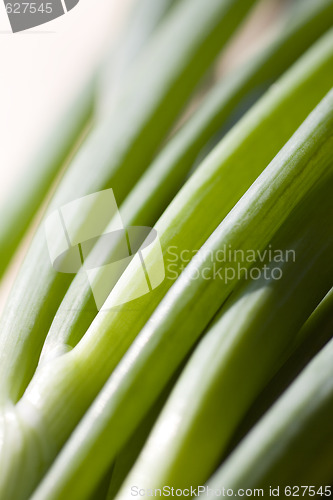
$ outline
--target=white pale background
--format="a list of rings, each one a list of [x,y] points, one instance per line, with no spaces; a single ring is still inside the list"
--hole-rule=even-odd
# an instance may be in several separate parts
[[[0,167],[0,198],[9,189],[41,141],[41,135],[45,135],[72,97],[84,75],[88,75],[100,57],[103,50],[115,39],[132,0],[81,0],[77,6],[67,14],[51,22],[34,29],[15,34],[11,33],[9,23],[2,0],[0,0]]]

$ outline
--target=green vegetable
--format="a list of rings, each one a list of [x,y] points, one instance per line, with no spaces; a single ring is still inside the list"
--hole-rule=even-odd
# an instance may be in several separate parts
[[[198,82],[252,5],[255,0],[211,0],[208,5],[206,0],[184,0],[174,9],[136,65],[131,71],[118,102],[118,108],[92,132],[67,171],[53,199],[50,209],[58,207],[71,200],[112,186],[119,204],[124,198],[140,177]],[[23,393],[36,367],[43,342],[58,306],[70,282],[70,278],[55,272],[51,267],[42,226],[36,234],[10,297],[1,323],[0,340],[1,357],[0,376],[2,381],[0,401],[10,400],[16,402]],[[86,214],[81,211],[73,215],[73,226],[79,230],[85,222]],[[53,242],[57,245],[57,233]]]
[[[174,371],[194,344],[212,317],[236,284],[236,278],[226,285],[222,280],[204,279],[201,271],[207,268],[212,277],[213,265],[222,266],[211,257],[225,245],[244,250],[254,248],[262,251],[296,205],[326,171],[331,161],[333,110],[333,90],[318,106],[212,235],[189,265],[187,270],[176,282],[120,363],[99,395],[59,454],[54,464],[36,492],[34,499],[58,499],[70,495],[74,498],[82,498],[91,490],[135,428]],[[103,324],[109,316],[105,315],[94,321],[91,327],[75,349],[41,368],[30,385],[20,403],[21,416],[38,401],[39,415],[43,415],[43,430],[40,434],[41,441],[50,439],[46,435],[48,429],[53,442],[70,427],[70,422],[82,409],[82,404],[99,380],[103,380],[105,370],[110,369],[110,363],[118,361],[119,350],[126,340],[120,328],[103,331]],[[135,270],[131,264],[120,280],[124,287],[136,285]],[[105,364],[106,341],[110,344],[109,365]],[[66,405],[58,405],[66,397]],[[126,275],[129,271],[132,281]]]
[[[273,39],[209,90],[188,118],[186,105],[212,72],[214,61],[254,5],[256,0],[141,0],[126,29],[125,38],[111,58],[112,71],[94,93],[99,95],[99,109],[89,134],[78,144],[72,144],[83,124],[90,97],[74,114],[39,163],[41,176],[30,184],[8,219],[8,227],[25,212],[16,237],[10,232],[3,270],[68,154],[72,154],[45,215],[71,201],[112,187],[125,225],[153,226],[157,236],[144,251],[144,274],[137,253],[110,292],[102,310],[97,312],[83,268],[76,277],[52,269],[42,220],[12,291],[0,327],[0,500],[106,500],[128,498],[134,481],[141,487],[190,487],[206,481],[221,464],[216,476],[231,485],[314,481],[332,481],[332,385],[327,357],[322,374],[310,375],[313,385],[299,381],[311,367],[298,374],[331,336],[332,292],[322,301],[333,282],[332,246],[333,128],[333,0],[301,0],[288,9]],[[249,96],[273,83],[271,87],[210,152],[213,143]],[[67,222],[77,237],[93,220],[95,206],[79,207]],[[93,286],[110,276],[100,261],[106,255],[105,238],[100,237],[89,254],[103,266],[95,274]],[[47,220],[47,244],[62,249],[62,235]],[[296,252],[296,260],[277,261],[270,256],[273,247],[284,255]],[[107,259],[118,260],[121,240],[114,238]],[[105,217],[101,230],[109,231],[113,221]],[[243,257],[249,251],[257,257],[257,262]],[[279,269],[279,279],[266,271]],[[306,433],[311,432],[312,442],[305,442]],[[126,245],[135,252],[129,236]],[[149,284],[150,294],[140,294]],[[285,400],[290,412],[282,409]],[[258,451],[251,449],[258,440]]]
[[[327,22],[328,6],[333,10],[333,2],[324,1],[309,5],[306,13],[300,19],[298,8],[284,28],[270,44],[257,54],[243,67],[225,78],[213,88],[195,114],[169,142],[135,186],[121,207],[122,218],[125,226],[138,225],[152,226],[176,193],[185,176],[192,166],[200,150],[227,119],[240,101],[249,90],[270,76],[276,75],[280,71],[303,49],[310,43],[309,38],[304,36],[304,29],[308,30],[311,25],[313,36],[321,31]],[[64,352],[75,345],[86,331],[96,314],[96,310],[90,287],[85,274],[81,273],[76,276],[58,310],[43,348],[41,363],[47,357],[55,356]],[[319,72],[313,71],[310,77],[312,81],[306,81],[307,75],[302,75],[293,93],[293,97],[288,104],[290,116],[293,110],[300,109],[303,118],[310,109],[328,89],[331,81],[326,79],[322,82],[323,75]],[[318,89],[318,95],[314,94],[308,106],[303,108],[304,97],[301,90],[306,87]],[[285,47],[292,41],[297,50],[291,51]],[[332,64],[331,59],[325,63],[325,67]],[[113,246],[110,250],[110,255],[115,251]],[[235,179],[241,175],[237,170]],[[201,245],[203,240],[199,240],[196,245]],[[330,79],[330,74],[323,68],[327,75]],[[98,276],[104,276],[102,270]]]
[[[130,13],[130,17],[127,22],[125,28],[117,41],[116,46],[112,48],[106,59],[104,67],[101,73],[98,106],[99,117],[107,116],[116,104],[117,100],[117,96],[121,91],[121,87],[124,77],[126,80],[126,74],[137,57],[139,57],[152,36],[176,3],[177,4],[181,0],[141,0],[134,5]],[[116,80],[114,77],[115,73],[117,76]]]
[[[176,0],[147,0],[143,3],[140,1],[130,22],[117,45],[117,57],[116,62],[114,56],[95,69],[91,77],[78,92],[78,96],[70,107],[66,109],[56,125],[47,138],[45,143],[32,160],[26,171],[27,172],[15,187],[3,204],[1,210],[3,216],[0,228],[0,246],[1,252],[0,273],[1,277],[34,216],[39,208],[56,177],[67,164],[81,144],[86,132],[90,129],[95,108],[99,106],[103,109],[103,117],[110,113],[107,92],[114,100],[120,91],[120,85],[134,57],[139,54],[151,34]],[[105,86],[104,92],[99,88]]]
[[[287,388],[311,360],[324,346],[332,338],[333,326],[333,288],[319,305],[297,335],[295,340],[295,344],[292,349],[294,352],[252,405],[232,440],[229,447],[233,448],[239,442],[278,398]]]
[[[333,429],[332,425],[333,411],[333,339],[325,348],[315,357],[294,382],[249,434],[208,483],[211,488],[219,488],[222,484],[227,488],[245,488],[261,487],[267,490],[269,486],[280,487],[280,497],[291,492],[286,487],[295,486],[294,494],[313,496],[321,489],[322,493],[330,496],[329,484],[333,481]],[[311,486],[305,491],[302,485]]]
[[[179,374],[177,372],[176,375],[171,379],[166,388],[161,393],[157,401],[150,410],[142,422],[126,444],[126,445],[117,456],[114,465],[111,476],[110,484],[108,492],[107,500],[113,499],[116,495],[128,473],[129,473],[139,454],[152,428],[155,421],[171,391],[173,385]],[[182,364],[179,371],[183,368]]]
[[[256,270],[254,276],[258,276],[258,269],[262,268],[260,279],[247,280],[228,300],[190,359],[159,418],[139,459],[128,476],[117,499],[127,499],[131,486],[139,484],[143,488],[162,488],[164,484],[183,489],[202,485],[214,471],[225,448],[242,416],[265,385],[272,377],[292,346],[299,329],[328,290],[333,280],[333,266],[331,259],[333,248],[333,233],[327,235],[327,227],[333,215],[333,202],[331,196],[333,185],[333,160],[327,169],[332,175],[310,200],[306,197],[271,242],[267,249],[280,256],[282,251],[283,262],[266,259],[264,269],[259,259],[254,266]],[[262,228],[255,228],[254,233],[260,234]],[[309,292],[304,296],[305,287]]]

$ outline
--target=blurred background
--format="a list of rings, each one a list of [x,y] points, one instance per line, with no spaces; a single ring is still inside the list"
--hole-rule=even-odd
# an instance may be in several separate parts
[[[47,137],[82,85],[89,77],[114,46],[130,13],[141,0],[109,0],[96,2],[92,0],[80,0],[77,6],[67,14],[49,23],[24,32],[12,34],[6,13],[4,3],[0,0],[0,43],[1,65],[0,94],[0,204],[7,196],[15,196],[15,184],[17,180],[28,167],[32,168],[31,161],[43,140]],[[281,20],[284,10],[291,0],[262,0],[254,10],[240,36],[236,36],[217,65],[211,81],[238,65],[270,37]],[[29,234],[25,239],[9,271],[5,277],[0,288],[0,312],[23,255],[22,248],[26,248],[29,241]],[[112,64],[107,71],[112,73]]]
[[[129,9],[134,0],[111,0],[95,2],[94,0],[80,0],[79,4],[67,14],[49,23],[24,32],[12,34],[6,13],[4,3],[0,1],[0,42],[1,64],[0,93],[0,165],[1,170],[0,197],[4,196],[27,163],[27,158],[32,155],[42,140],[42,134],[46,134],[70,102],[81,81],[89,75],[100,59],[104,49],[116,39]]]

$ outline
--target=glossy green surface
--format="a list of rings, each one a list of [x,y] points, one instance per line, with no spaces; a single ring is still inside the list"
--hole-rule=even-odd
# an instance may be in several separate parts
[[[333,121],[333,91],[317,107],[207,241],[198,256],[192,260],[187,272],[180,277],[155,312],[109,380],[104,388],[57,458],[55,463],[37,491],[34,498],[61,498],[69,494],[78,499],[98,480],[152,403],[164,385],[199,337],[201,333],[236,284],[235,280],[226,286],[221,280],[198,278],[191,278],[206,266],[212,268],[211,255],[225,244],[231,244],[233,248],[249,248],[264,249],[283,222],[311,188],[324,174],[330,165],[332,143],[331,128]],[[57,420],[64,422],[63,407],[60,412],[56,400],[62,401],[66,393],[67,423],[76,411],[76,404],[81,403],[103,372],[103,366],[92,361],[103,344],[104,354],[106,344],[102,337],[94,336],[94,328],[101,335],[101,324],[96,320],[76,348],[40,371],[21,402],[22,406],[34,404],[37,394],[43,403],[45,420],[54,437],[60,435]],[[115,344],[120,349],[125,337],[119,337],[119,331],[109,331],[108,340],[115,356]],[[83,378],[84,368],[89,370],[89,380]],[[56,378],[57,386],[52,383]]]
[[[148,166],[153,156],[194,89],[219,52],[253,4],[255,0],[211,0],[208,5],[205,0],[186,0],[179,4],[156,34],[153,41],[130,72],[115,110],[93,130],[67,170],[50,206],[50,210],[88,194],[112,187],[118,203],[122,201]],[[35,236],[15,284],[1,321],[0,338],[1,354],[5,353],[0,366],[0,376],[2,381],[0,401],[8,399],[16,402],[22,394],[34,371],[44,340],[57,308],[72,278],[56,272],[51,267],[42,224]],[[85,222],[85,214],[80,212],[75,214],[74,226],[79,230]],[[177,46],[177,51],[169,50]]]

